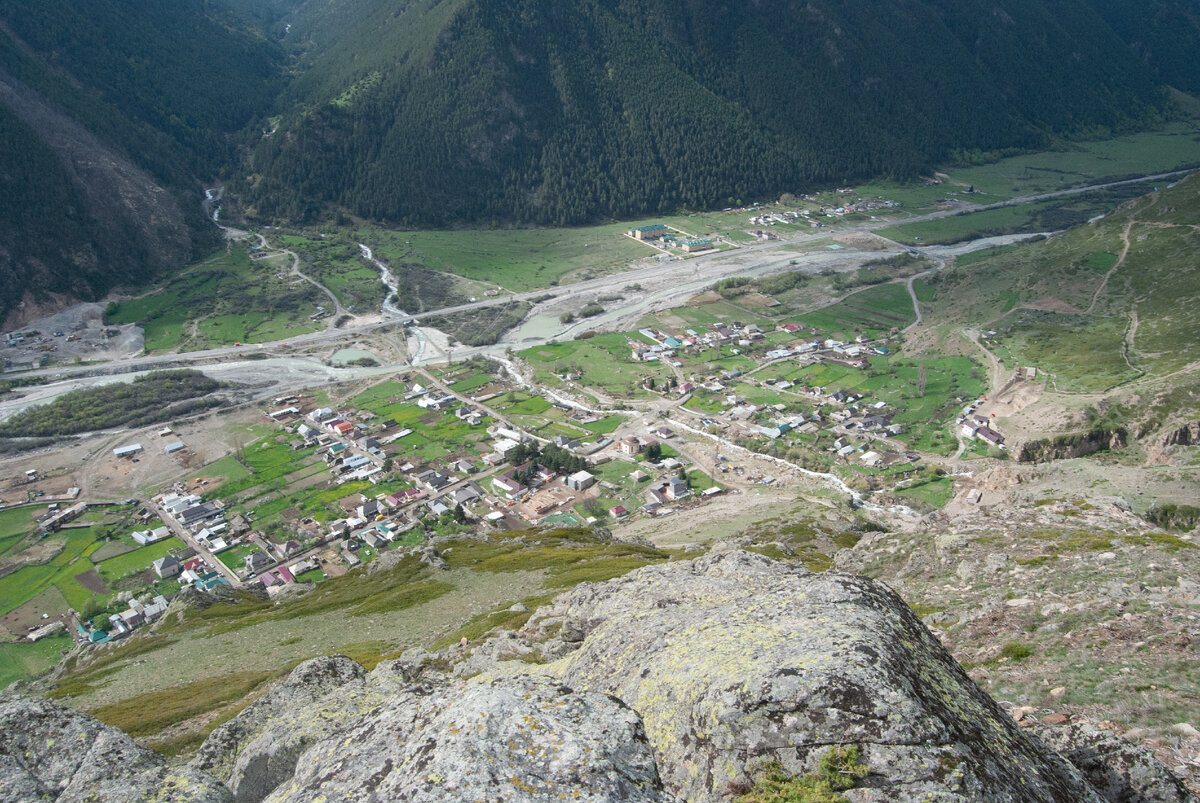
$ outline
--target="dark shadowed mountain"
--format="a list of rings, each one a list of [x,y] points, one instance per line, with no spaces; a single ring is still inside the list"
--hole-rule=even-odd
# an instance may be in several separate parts
[[[1137,126],[1161,112],[1163,101],[1150,67],[1130,50],[1086,0],[1049,4],[1033,0],[849,3],[818,0],[766,4],[741,0],[452,0],[320,2],[298,8],[292,34],[309,46],[305,71],[292,86],[283,127],[256,148],[239,189],[250,210],[267,217],[308,218],[336,205],[371,218],[426,224],[492,219],[565,223],[706,205],[876,175],[908,176],[956,153],[1037,146],[1053,135]]]
[[[274,101],[281,80],[282,50],[216,1],[204,0],[130,0],[120,3],[96,3],[73,0],[51,3],[0,0],[0,133],[5,144],[0,151],[0,322],[24,301],[25,312],[8,321],[12,326],[36,313],[39,302],[97,297],[118,284],[139,283],[187,262],[201,247],[210,248],[217,233],[200,212],[201,186],[233,163],[237,134]]]
[[[901,2],[690,0],[208,0],[34,3],[0,0],[0,251],[0,321],[23,301],[98,297],[115,286],[136,284],[188,261],[216,235],[198,208],[202,184],[228,178],[235,206],[251,218],[304,222],[342,211],[403,226],[490,222],[563,224],[716,205],[873,176],[909,177],[943,160],[1040,146],[1057,137],[1131,129],[1159,119],[1169,110],[1166,88],[1200,89],[1197,12],[1187,0],[1135,3],[1116,0],[905,0]]]

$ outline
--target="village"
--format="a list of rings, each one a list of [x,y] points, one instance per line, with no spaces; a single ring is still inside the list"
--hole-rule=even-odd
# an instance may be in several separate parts
[[[257,585],[273,597],[301,584],[338,576],[392,548],[411,548],[435,533],[516,529],[543,524],[559,526],[614,525],[635,512],[667,516],[678,505],[698,504],[722,490],[652,438],[541,438],[511,423],[479,400],[504,403],[511,391],[505,383],[492,381],[472,396],[450,393],[439,380],[389,380],[375,389],[395,392],[340,406],[317,405],[307,397],[283,397],[261,415],[275,433],[248,447],[241,482],[226,482],[204,470],[148,499],[125,502],[142,528],[122,535],[139,547],[132,553],[160,554],[134,575],[154,583],[169,582],[201,592]],[[107,609],[87,615],[73,609],[60,612],[57,625],[38,622],[27,628],[30,641],[70,628],[81,642],[102,643],[121,638],[160,617],[170,597],[148,586],[115,596]],[[296,502],[310,494],[270,477],[282,470],[279,478],[305,474],[300,484],[321,495],[304,516],[273,503],[281,485]],[[88,512],[88,504],[78,503],[64,510],[54,510],[38,524],[44,539]],[[118,463],[144,460],[147,449],[138,441],[111,449],[109,459]],[[269,463],[274,471],[264,469],[265,490],[253,477]],[[173,440],[163,449],[177,453],[183,441]]]
[[[858,335],[852,342],[816,335],[817,330],[794,323],[780,323],[771,333],[755,323],[719,322],[675,332],[649,326],[623,336],[628,356],[622,358],[610,340],[606,344],[615,361],[669,367],[665,378],[644,377],[639,390],[665,401],[657,409],[711,434],[765,454],[777,454],[793,446],[813,458],[808,465],[835,469],[857,465],[871,470],[915,463],[922,458],[905,421],[907,404],[884,382],[865,382],[896,350],[896,337]],[[960,437],[1004,449],[1004,437],[993,428],[992,420],[977,411],[986,398],[960,396],[938,402],[965,405],[957,421]],[[587,387],[587,377],[573,367],[554,376],[568,386]],[[929,386],[928,367],[916,369],[916,383]],[[733,358],[741,367],[718,368]]]
[[[692,304],[647,317],[629,332],[591,333],[495,357],[398,371],[367,382],[275,397],[259,409],[246,441],[215,460],[195,433],[159,424],[114,443],[93,470],[115,475],[142,472],[166,459],[182,477],[128,500],[121,514],[75,499],[68,488],[40,498],[36,476],[0,497],[5,504],[48,503],[38,525],[42,540],[67,525],[71,555],[53,582],[63,596],[35,596],[14,610],[7,630],[32,637],[56,632],[48,615],[80,641],[99,643],[120,638],[155,620],[181,589],[220,594],[223,588],[254,588],[269,598],[287,595],[372,562],[388,550],[421,550],[428,539],[547,527],[595,527],[617,530],[742,493],[799,470],[837,477],[854,491],[911,494],[907,503],[938,506],[951,490],[936,458],[1004,450],[1004,440],[988,412],[984,383],[969,358],[904,356],[900,328],[913,308],[902,284],[885,284],[852,294],[854,301],[814,313],[793,313],[772,296],[700,294]],[[701,253],[712,244],[657,223],[627,235]],[[780,221],[753,214],[751,224],[766,228]]]

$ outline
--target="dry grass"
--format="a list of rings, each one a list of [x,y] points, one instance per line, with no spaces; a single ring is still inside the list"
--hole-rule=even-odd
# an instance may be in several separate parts
[[[184,721],[242,699],[266,682],[282,674],[282,672],[237,672],[224,676],[219,680],[206,679],[129,698],[118,703],[101,706],[88,712],[94,716],[136,738],[154,734],[173,724]]]

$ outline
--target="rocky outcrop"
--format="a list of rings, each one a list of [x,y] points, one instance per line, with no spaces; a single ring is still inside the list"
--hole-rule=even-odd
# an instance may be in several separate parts
[[[274,803],[329,800],[484,801],[528,801],[534,803],[561,801],[656,803],[671,800],[662,790],[654,757],[637,714],[614,698],[600,694],[576,692],[546,678],[522,677],[482,684],[418,684],[401,691],[388,706],[360,719],[350,728],[316,744],[302,755],[297,773],[265,799]]]
[[[667,788],[688,800],[717,800],[746,783],[754,766],[772,758],[797,775],[812,770],[831,745],[856,744],[869,771],[870,800],[995,800],[1092,801],[1101,799],[1071,764],[1025,732],[971,681],[901,599],[884,586],[856,576],[817,574],[742,551],[646,568],[602,585],[581,585],[537,613],[526,626],[527,635],[558,631],[547,647],[566,655],[546,669],[575,689],[609,692],[641,713]]]
[[[383,705],[387,691],[396,692],[395,688],[366,690],[366,669],[344,655],[310,660],[301,664],[237,717],[215,729],[202,746],[193,765],[225,781],[237,801],[259,801],[293,774],[300,756],[304,751],[331,733],[347,727],[371,707]]]
[[[193,768],[170,768],[160,755],[135,743],[126,735],[92,717],[39,699],[3,696],[0,700],[0,800],[106,803],[136,803],[140,801],[167,801],[199,803],[226,803],[232,799],[228,789],[215,778]]]
[[[1128,432],[1122,427],[1114,429],[1095,429],[1082,433],[1058,436],[1054,438],[1029,441],[1022,444],[1018,452],[1018,461],[1025,463],[1033,463],[1082,457],[1101,451],[1122,448],[1127,444]]]
[[[1058,727],[1039,725],[1033,728],[1039,737],[1074,764],[1106,801],[1143,801],[1147,803],[1182,803],[1193,799],[1183,784],[1147,750],[1110,732],[1085,723],[1069,723]]]
[[[308,661],[239,716],[215,730],[202,747],[194,765],[227,781],[236,801],[304,801],[374,799],[388,800],[665,801],[653,754],[637,714],[611,696],[576,692],[546,677],[521,677],[484,684],[438,679],[415,683],[405,661],[386,661],[369,674],[348,658],[336,656]]]
[[[0,798],[22,799],[88,782],[105,791],[97,800],[144,799],[150,789],[182,790],[172,800],[298,801],[367,800],[608,801],[726,801],[747,787],[757,767],[773,760],[795,775],[813,771],[832,748],[854,744],[867,772],[849,801],[1189,801],[1178,781],[1145,751],[1108,733],[1071,727],[1046,733],[1061,754],[1015,721],[975,685],[896,594],[877,582],[847,575],[821,574],[738,550],[645,568],[603,584],[583,584],[535,612],[522,630],[436,653],[415,649],[368,672],[346,656],[308,660],[206,740],[190,768],[170,775],[158,759],[90,718],[41,701],[12,702],[0,752]],[[72,724],[46,728],[29,711]],[[70,759],[49,767],[56,746]]]
[[[1200,445],[1200,421],[1193,421],[1161,434],[1146,445],[1147,465],[1169,464],[1172,447]]]
[[[1165,448],[1178,445],[1183,446],[1200,444],[1200,421],[1192,421],[1165,434],[1159,441],[1158,446]]]

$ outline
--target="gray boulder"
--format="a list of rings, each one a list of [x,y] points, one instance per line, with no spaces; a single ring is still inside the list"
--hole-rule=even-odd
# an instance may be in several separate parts
[[[123,733],[87,715],[41,699],[9,696],[0,697],[0,801],[56,801],[60,803],[134,803],[155,801],[185,803],[227,803],[232,799],[228,790],[216,779],[195,769],[168,767],[160,755],[139,745]]]
[[[488,683],[426,684],[411,686],[346,730],[331,733],[302,754],[295,775],[265,799],[273,803],[316,803],[320,801],[522,801],[548,803],[561,801],[658,803],[672,800],[662,790],[651,749],[636,713],[606,695],[576,693],[546,678],[522,677]]]
[[[773,758],[797,775],[812,770],[829,746],[856,744],[870,772],[863,791],[846,793],[851,800],[1100,801],[1073,765],[1017,726],[965,673],[897,595],[879,583],[860,577],[814,573],[750,553],[739,551],[645,568],[604,584],[582,584],[533,616],[523,634],[539,638],[543,617],[555,621],[560,640],[577,648],[545,669],[575,689],[614,694],[641,715],[667,789],[690,801],[717,801],[746,784],[756,765]]]
[[[333,731],[348,727],[372,706],[382,704],[383,696],[378,688],[368,688],[366,669],[346,656],[329,656],[304,662],[236,717],[215,729],[204,742],[193,762],[193,766],[224,781],[238,803],[261,800],[294,773],[300,754]]]
[[[384,661],[369,674],[349,658],[335,656],[307,661],[231,721],[215,729],[202,746],[192,765],[225,780],[238,803],[263,801],[402,800],[665,801],[652,753],[637,715],[612,697],[576,693],[546,678],[519,678],[486,685],[440,680],[414,684],[411,660]]]
[[[1031,729],[1045,742],[1060,753],[1079,769],[1104,800],[1114,803],[1194,803],[1195,799],[1181,782],[1148,749],[1087,723],[1070,723],[1059,726],[1034,725]]]

